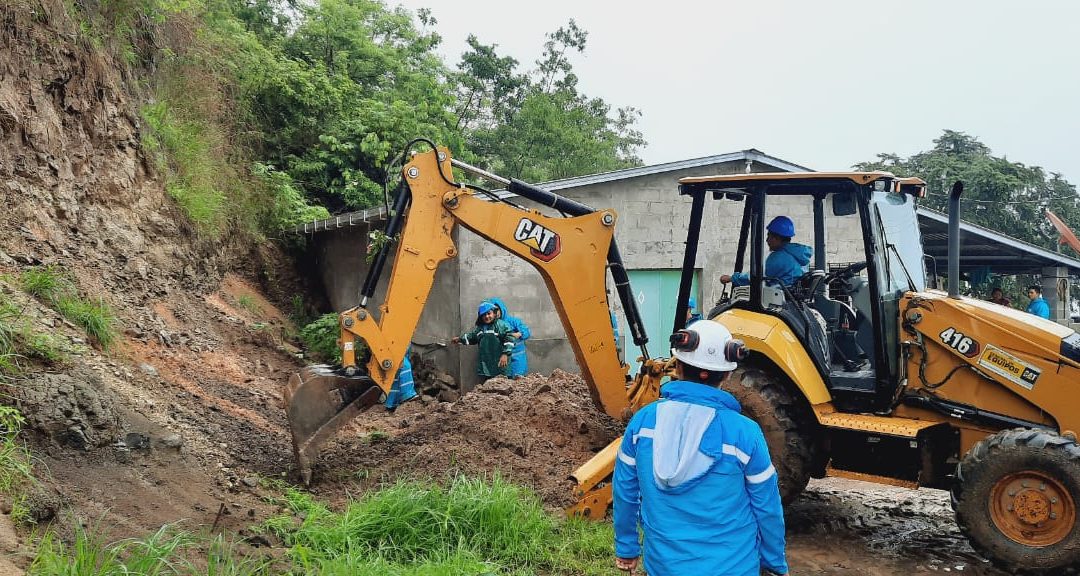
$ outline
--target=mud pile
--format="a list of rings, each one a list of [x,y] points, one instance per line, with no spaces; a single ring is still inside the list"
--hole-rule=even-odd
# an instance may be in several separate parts
[[[391,415],[376,408],[357,419],[356,426],[344,432],[325,450],[315,473],[320,493],[343,482],[355,485],[356,480],[369,487],[403,478],[440,479],[460,473],[472,476],[499,473],[510,480],[532,487],[550,507],[562,507],[572,503],[570,473],[618,436],[622,427],[595,407],[580,376],[557,370],[549,377],[535,374],[516,380],[493,378],[453,403],[420,398],[404,405]]]

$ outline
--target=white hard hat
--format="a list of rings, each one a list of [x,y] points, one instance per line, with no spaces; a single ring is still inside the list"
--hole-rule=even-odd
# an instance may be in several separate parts
[[[729,330],[721,324],[712,320],[699,320],[690,327],[679,331],[671,336],[672,355],[683,363],[703,370],[714,371],[731,371],[737,368],[737,361],[745,357],[746,349],[742,341],[733,338]]]

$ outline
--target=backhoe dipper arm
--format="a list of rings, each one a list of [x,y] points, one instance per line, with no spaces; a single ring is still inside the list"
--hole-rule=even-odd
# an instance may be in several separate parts
[[[356,367],[355,340],[363,340],[371,352],[366,373],[383,391],[388,393],[430,292],[439,263],[458,254],[452,239],[453,228],[458,223],[534,265],[544,279],[595,404],[613,417],[621,418],[629,405],[626,384],[627,367],[618,360],[605,289],[606,262],[613,237],[616,215],[613,211],[587,212],[568,218],[552,218],[531,210],[521,210],[503,203],[482,201],[467,188],[454,186],[442,176],[452,174],[448,151],[441,150],[416,155],[402,170],[412,197],[398,245],[385,300],[380,306],[378,320],[363,307],[352,308],[341,315],[343,360],[346,370]],[[562,198],[565,204],[556,208],[583,206]],[[643,341],[645,336],[638,320],[638,330]],[[442,156],[442,175],[437,163]]]

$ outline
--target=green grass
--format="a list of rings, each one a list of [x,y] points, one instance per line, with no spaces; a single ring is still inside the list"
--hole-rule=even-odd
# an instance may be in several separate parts
[[[51,266],[28,268],[21,273],[19,282],[24,291],[51,306],[84,331],[88,337],[104,349],[108,349],[116,340],[118,332],[118,322],[111,307],[102,299],[92,300],[82,297],[69,277],[61,271]],[[48,360],[57,354],[58,349],[53,340],[48,337],[36,337],[30,340],[38,346],[30,346],[40,358]]]
[[[18,309],[11,303],[5,300],[0,303],[0,375],[18,373],[20,356],[18,345],[19,330],[17,324],[20,315]]]
[[[103,349],[107,349],[115,342],[117,335],[117,321],[111,307],[101,299],[94,301],[85,300],[76,296],[66,296],[61,298],[55,303],[58,311],[72,322],[83,329],[90,338],[98,343]]]
[[[173,106],[165,100],[159,100],[142,108],[142,116],[148,128],[143,134],[143,144],[156,161],[158,168],[165,172],[167,192],[201,231],[215,235],[221,231],[227,214],[226,196],[223,184],[230,174],[215,152],[222,140],[222,136],[211,123],[201,119],[182,106]]]
[[[29,525],[34,522],[27,503],[27,489],[32,487],[36,482],[33,473],[33,466],[30,453],[26,446],[18,437],[25,420],[17,409],[7,406],[0,405],[0,495],[11,504],[10,518],[17,524]]]
[[[488,481],[459,477],[446,486],[413,482],[399,483],[352,503],[342,513],[334,513],[309,498],[293,493],[288,499],[290,509],[304,519],[294,530],[283,530],[279,519],[274,527],[289,547],[289,554],[295,566],[305,573],[334,574],[405,574],[436,573],[459,574],[614,574],[611,530],[609,524],[559,520],[547,513],[534,493],[496,477]],[[420,565],[429,572],[412,572]]]
[[[254,531],[274,534],[285,543],[286,557],[275,560],[246,556],[224,538],[190,534],[168,526],[145,538],[107,544],[77,527],[74,544],[65,544],[49,533],[42,539],[30,575],[115,575],[126,574],[210,575],[316,574],[331,576],[437,576],[614,575],[611,525],[563,519],[545,511],[535,493],[497,478],[486,480],[458,477],[445,486],[418,482],[404,482],[376,491],[336,512],[304,492],[268,479],[265,487],[282,492],[271,501],[284,507],[284,513],[257,526]]]
[[[25,292],[43,301],[51,303],[68,291],[70,283],[58,269],[51,265],[31,268],[24,270],[20,277],[20,284]]]
[[[254,297],[248,294],[244,294],[237,297],[237,302],[240,307],[250,313],[257,316],[262,314],[261,308],[256,301]]]
[[[67,360],[67,353],[57,341],[55,337],[47,333],[34,330],[31,325],[23,316],[22,310],[4,295],[0,293],[0,378],[15,376],[22,372],[23,362],[29,359],[36,359],[49,364],[57,364]]]
[[[198,536],[166,525],[150,536],[140,539],[129,539],[107,544],[77,525],[74,544],[66,545],[52,533],[46,533],[38,545],[38,552],[28,572],[36,576],[89,576],[168,575],[249,576],[271,574],[271,561],[262,558],[245,556],[236,550],[234,543],[219,535],[214,537]]]
[[[0,405],[0,493],[10,496],[15,495],[22,484],[33,480],[32,473],[32,464],[28,450],[18,437],[25,420],[21,413],[17,409],[7,406]]]
[[[374,444],[386,441],[391,437],[387,432],[380,430],[374,430],[360,436],[365,443]]]

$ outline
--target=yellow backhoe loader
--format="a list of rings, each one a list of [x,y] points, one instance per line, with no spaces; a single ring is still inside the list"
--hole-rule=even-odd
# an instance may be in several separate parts
[[[692,199],[680,292],[673,328],[683,328],[706,200],[742,203],[743,210],[734,271],[748,271],[749,285],[727,289],[708,317],[723,323],[754,352],[726,385],[765,432],[786,502],[797,496],[811,477],[840,476],[900,486],[951,489],[957,521],[976,549],[1011,573],[1059,574],[1080,567],[1080,446],[1075,442],[1080,423],[1080,335],[1068,328],[1013,310],[957,295],[960,184],[953,188],[950,205],[949,293],[929,289],[914,205],[927,189],[923,181],[880,172],[750,174],[682,179],[677,190]],[[656,398],[670,361],[649,356],[644,333],[613,236],[617,216],[612,210],[596,210],[520,181],[503,179],[450,158],[447,150],[434,149],[415,156],[402,169],[403,184],[385,233],[400,237],[385,301],[374,311],[367,307],[389,251],[384,246],[368,273],[360,305],[341,314],[343,366],[310,368],[292,378],[285,395],[298,464],[306,482],[320,445],[342,425],[388,392],[441,262],[457,255],[450,233],[458,223],[532,263],[545,280],[596,405],[620,419]],[[800,197],[813,206],[815,258],[810,271],[790,286],[765,274],[765,220],[769,199]],[[575,471],[577,503],[568,512],[601,519],[611,502],[610,481],[618,440]],[[604,285],[610,268],[635,344],[642,348],[641,368],[632,376],[616,354]],[[481,197],[488,191],[453,181],[454,166],[566,215],[560,218]],[[833,262],[841,252],[827,242],[827,230],[862,231],[855,261]],[[366,362],[355,354],[358,340],[366,343]]]

